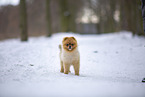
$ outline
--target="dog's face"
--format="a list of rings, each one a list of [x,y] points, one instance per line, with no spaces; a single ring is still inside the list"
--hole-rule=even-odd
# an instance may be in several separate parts
[[[74,50],[77,46],[77,42],[75,38],[73,37],[65,37],[62,42],[63,46],[63,47],[65,50],[70,52]]]

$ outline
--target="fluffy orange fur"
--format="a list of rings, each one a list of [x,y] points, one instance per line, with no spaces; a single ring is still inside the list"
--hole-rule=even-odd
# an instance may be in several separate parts
[[[70,71],[70,66],[73,65],[75,73],[75,75],[79,75],[80,63],[80,53],[79,55],[77,40],[73,37],[65,37],[64,39],[63,37],[62,45],[63,46],[59,45],[60,51],[60,60],[61,68],[60,72],[65,73],[63,74],[68,74]]]

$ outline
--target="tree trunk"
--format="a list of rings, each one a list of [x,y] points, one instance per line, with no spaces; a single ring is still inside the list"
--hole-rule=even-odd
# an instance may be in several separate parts
[[[46,15],[47,29],[47,35],[49,38],[52,34],[52,28],[51,23],[52,25],[51,20],[51,14],[50,10],[51,12],[50,8],[50,4],[51,0],[46,0]]]
[[[110,10],[108,14],[108,18],[107,21],[108,19],[107,25],[108,23],[107,27],[108,25],[108,32],[115,32],[115,24],[114,15],[116,7],[115,4],[116,4],[116,0],[108,0],[108,1],[110,5]]]
[[[21,41],[27,41],[28,39],[27,26],[27,19],[26,6],[26,1],[24,0],[20,0],[20,23],[21,37]]]
[[[71,6],[70,11],[71,12],[69,20],[69,31],[76,32],[76,28],[75,17],[76,19],[75,14],[75,6]]]
[[[140,0],[136,0],[135,4],[137,4],[136,7],[135,11],[136,9],[136,14],[135,12],[136,16],[136,19],[137,17],[136,21],[135,25],[136,23],[136,34],[140,35],[144,35],[145,36],[143,29],[143,22],[142,18],[141,7],[140,8],[141,4]]]
[[[75,23],[76,15],[76,10],[77,10],[76,6],[76,2],[72,1],[73,0],[68,0],[69,10],[70,14],[69,19],[69,31],[74,32],[76,32],[76,21]]]
[[[67,0],[60,0],[60,9],[61,9],[60,13],[61,23],[60,22],[61,26],[61,32],[65,32],[69,31],[69,20],[70,12],[68,11],[67,4]]]

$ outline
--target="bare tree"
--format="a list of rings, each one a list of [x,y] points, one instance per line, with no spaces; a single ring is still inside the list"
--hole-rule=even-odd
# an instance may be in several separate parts
[[[47,35],[49,38],[52,34],[52,28],[51,23],[52,25],[51,20],[51,14],[50,10],[51,12],[50,7],[51,0],[46,0],[46,15],[47,29]]]
[[[69,31],[76,32],[76,22],[75,21],[77,12],[76,9],[77,11],[77,6],[76,2],[73,1],[72,0],[68,0],[68,2],[69,8],[68,8],[70,13],[69,20]],[[79,0],[77,2],[78,4],[79,2]]]
[[[69,31],[69,19],[70,13],[68,9],[67,2],[67,0],[60,0],[60,9],[61,9],[60,13],[61,23],[60,22],[61,26],[61,32],[65,32]]]
[[[20,0],[20,22],[21,36],[21,41],[27,41],[28,39],[27,26],[27,19],[26,6],[26,1],[24,0]]]

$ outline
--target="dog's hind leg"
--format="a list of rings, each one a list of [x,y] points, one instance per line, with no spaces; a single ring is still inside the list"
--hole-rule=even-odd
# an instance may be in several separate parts
[[[64,73],[64,71],[63,62],[61,60],[60,65],[61,63],[61,68],[60,72],[63,73]]]

